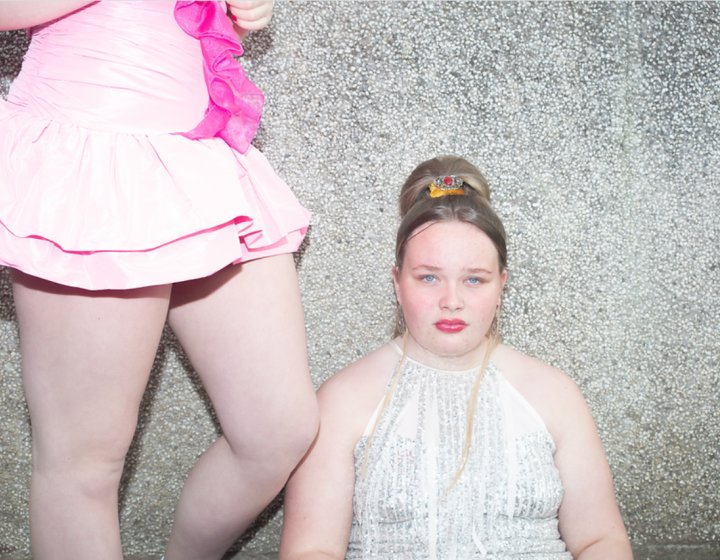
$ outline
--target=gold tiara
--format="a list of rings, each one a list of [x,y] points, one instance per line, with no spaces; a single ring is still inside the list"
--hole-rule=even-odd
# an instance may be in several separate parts
[[[462,195],[466,194],[464,181],[461,177],[453,175],[443,175],[435,178],[428,187],[430,198],[436,198],[453,195]]]

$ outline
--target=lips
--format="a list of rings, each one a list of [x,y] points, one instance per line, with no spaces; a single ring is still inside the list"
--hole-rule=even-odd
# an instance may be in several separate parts
[[[465,329],[468,324],[459,319],[448,319],[446,320],[441,320],[435,323],[436,328],[442,332],[449,333],[456,333],[461,331]]]

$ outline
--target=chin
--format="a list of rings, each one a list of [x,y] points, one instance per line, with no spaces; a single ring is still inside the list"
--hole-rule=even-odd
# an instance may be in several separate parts
[[[470,357],[474,355],[481,357],[481,351],[483,344],[477,344],[464,341],[458,341],[453,344],[448,344],[438,345],[438,356],[450,358],[461,358]]]

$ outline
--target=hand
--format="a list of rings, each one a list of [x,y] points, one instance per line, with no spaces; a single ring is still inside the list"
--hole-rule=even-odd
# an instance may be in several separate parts
[[[267,26],[270,22],[272,15],[274,0],[227,0],[226,3],[228,7],[228,15],[233,22],[240,37],[244,36],[247,32],[259,30]]]

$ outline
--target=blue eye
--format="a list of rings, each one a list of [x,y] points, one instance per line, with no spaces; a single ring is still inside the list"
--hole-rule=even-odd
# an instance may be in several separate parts
[[[482,281],[480,278],[476,277],[470,277],[468,278],[467,278],[466,282],[471,285],[477,285],[482,283]]]
[[[425,274],[421,276],[420,277],[421,282],[427,283],[431,283],[436,281],[436,276],[432,274]]]

